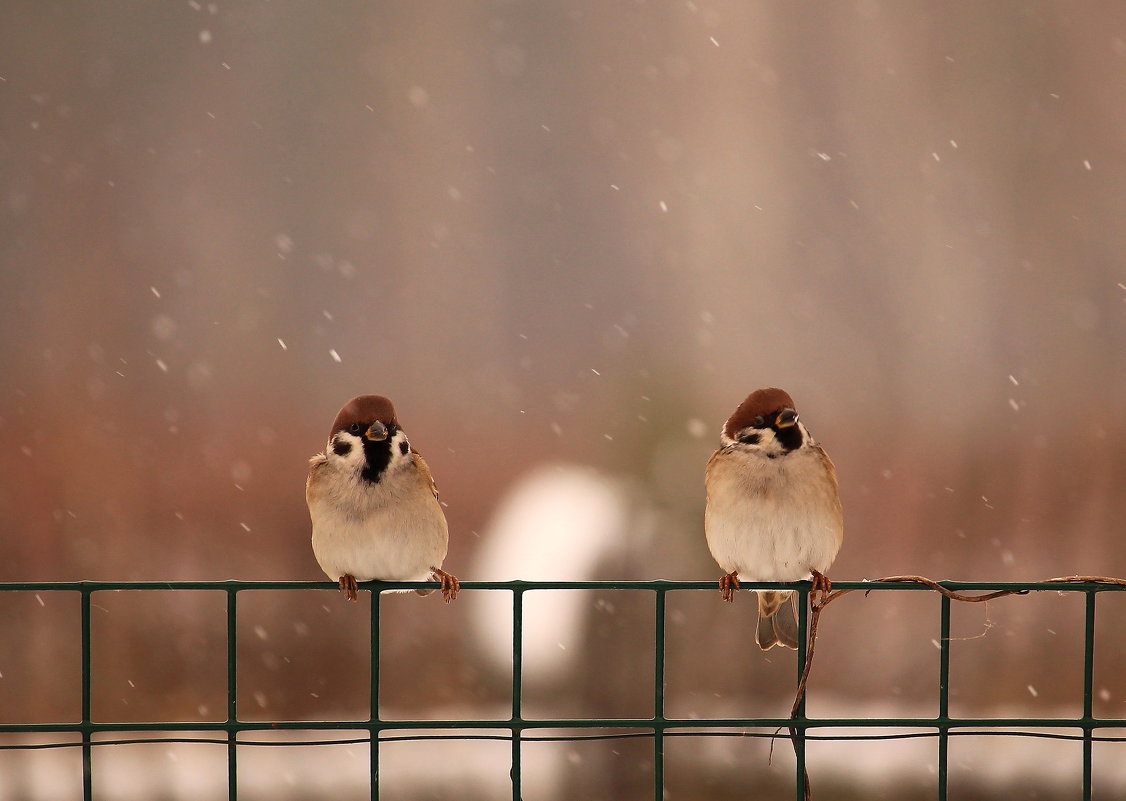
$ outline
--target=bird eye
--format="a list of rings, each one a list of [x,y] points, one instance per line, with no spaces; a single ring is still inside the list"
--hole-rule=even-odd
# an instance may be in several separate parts
[[[754,418],[752,422],[752,425],[757,428],[761,428],[765,426],[765,420],[763,416],[759,415]]]
[[[358,422],[355,422],[350,425],[348,429],[351,434],[355,435],[359,435],[363,430],[363,426]]]

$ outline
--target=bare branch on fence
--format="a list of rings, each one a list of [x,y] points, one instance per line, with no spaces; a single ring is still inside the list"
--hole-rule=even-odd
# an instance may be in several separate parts
[[[799,709],[805,696],[808,679],[813,663],[818,625],[821,612],[830,603],[838,598],[855,590],[841,589],[814,598],[811,592],[810,603],[810,613],[808,626],[806,659],[795,695],[795,700],[790,713],[791,720],[797,718]],[[1003,590],[976,595],[969,595],[948,589],[932,579],[915,575],[902,575],[883,578],[876,580],[882,582],[910,582],[922,584],[955,601],[973,603],[984,602],[1009,595],[1019,595],[1028,594],[1029,590]],[[1060,581],[1094,581],[1126,585],[1126,580],[1085,577],[1074,577],[1063,579],[1052,579]],[[807,770],[804,776],[804,801],[811,801],[813,795]],[[789,731],[796,752],[798,732],[796,728],[790,726]]]
[[[1069,577],[1059,577],[1045,580],[1049,582],[1076,583],[1100,583],[1118,586],[1126,586],[1126,579],[1111,577],[1085,576],[1071,576]]]

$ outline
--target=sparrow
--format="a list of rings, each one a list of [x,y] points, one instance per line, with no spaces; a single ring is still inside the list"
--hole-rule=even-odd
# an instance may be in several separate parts
[[[813,593],[828,594],[832,585],[824,575],[832,563],[843,540],[843,517],[834,465],[825,450],[817,444],[800,420],[792,397],[780,388],[764,388],[749,394],[724,424],[720,448],[713,453],[706,466],[705,534],[710,552],[725,574],[718,580],[723,600],[732,602],[740,579],[761,582],[789,582],[813,578]],[[759,617],[755,640],[764,651],[776,645],[797,649],[797,615],[791,599],[793,591],[757,591]],[[790,611],[780,611],[790,601]]]
[[[439,580],[446,604],[455,598],[460,587],[456,577],[440,569],[448,549],[448,528],[431,471],[421,455],[413,449],[397,419],[393,404],[386,396],[362,395],[349,400],[335,417],[324,452],[312,456],[305,494],[312,524],[312,549],[320,566],[351,602],[357,599],[357,582],[372,580],[399,581]],[[418,590],[419,595],[429,595],[432,590]]]

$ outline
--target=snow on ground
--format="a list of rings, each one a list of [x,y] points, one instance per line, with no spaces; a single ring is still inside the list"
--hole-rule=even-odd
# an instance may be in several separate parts
[[[224,745],[158,745],[97,747],[94,752],[94,789],[98,801],[140,801],[159,797],[171,801],[205,801],[226,798],[226,749]],[[509,796],[509,741],[432,741],[428,742],[384,742],[381,746],[381,783],[390,796],[496,798]],[[950,748],[951,785],[965,791],[972,786],[1001,793],[1005,788],[1036,786],[1045,798],[1075,793],[1081,781],[1081,743],[1013,737],[952,737]],[[241,747],[238,754],[239,790],[246,798],[366,798],[369,762],[368,745],[364,743],[330,746]],[[903,741],[809,742],[808,749],[811,778],[815,785],[860,787],[876,792],[925,783],[936,771],[936,738]],[[81,796],[80,750],[0,751],[0,801],[43,801]],[[666,767],[682,776],[689,770],[738,776],[748,770],[747,759],[766,759],[764,746],[749,753],[746,738],[715,737],[688,753],[680,739],[670,744]],[[528,797],[551,797],[573,756],[568,749],[524,748],[523,785]],[[1126,744],[1095,744],[1094,781],[1107,798],[1126,795],[1126,762],[1118,753]],[[934,710],[873,705],[859,709],[855,700],[827,701],[818,705],[824,716],[930,716]],[[286,741],[367,737],[361,729],[327,732],[250,732],[244,739]],[[507,706],[490,710],[451,708],[433,710],[442,718],[508,717]],[[784,732],[775,745],[775,768],[785,777],[793,766]],[[886,729],[835,729],[832,733],[888,734]],[[1047,710],[1046,717],[1068,717],[1074,709]],[[721,705],[700,712],[700,716],[723,716]],[[999,717],[1020,713],[1015,710],[991,709],[988,714]],[[184,736],[180,733],[146,732],[142,736]],[[505,730],[479,731],[475,734],[506,734]],[[459,733],[446,730],[427,730],[432,734]],[[1060,733],[1075,734],[1076,729],[1059,729]]]

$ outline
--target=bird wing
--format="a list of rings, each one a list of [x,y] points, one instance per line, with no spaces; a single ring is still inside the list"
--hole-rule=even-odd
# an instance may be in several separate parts
[[[826,494],[830,496],[837,522],[836,530],[838,545],[843,538],[843,512],[840,500],[838,481],[834,464],[826,451],[819,445],[814,445],[815,449],[825,469],[824,475],[826,482]]]
[[[421,476],[422,476],[436,501],[439,497],[439,495],[434,478],[427,464],[420,454],[412,448],[411,453],[412,459]]]
[[[306,485],[306,495],[307,503],[311,504],[314,499],[322,492],[318,486],[321,480],[321,477],[328,463],[328,456],[324,453],[319,453],[310,458],[310,470]]]
[[[705,486],[706,496],[710,495],[714,477],[717,470],[727,470],[731,469],[730,464],[723,465],[724,461],[730,459],[735,450],[730,446],[726,446],[718,449],[710,456],[705,469]]]

